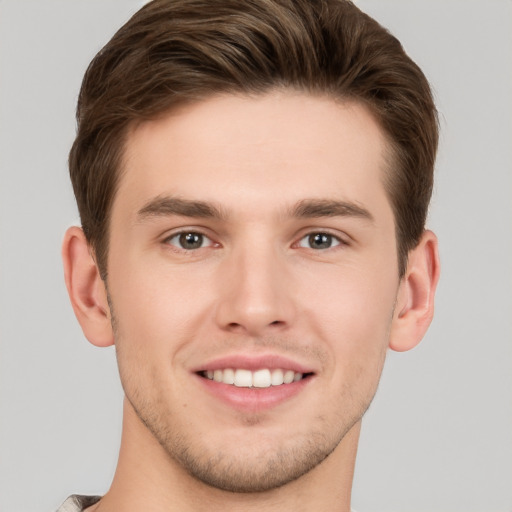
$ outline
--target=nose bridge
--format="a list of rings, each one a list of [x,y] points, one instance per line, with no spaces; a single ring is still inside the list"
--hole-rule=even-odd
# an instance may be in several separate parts
[[[223,328],[242,330],[252,335],[258,335],[271,326],[284,326],[290,323],[293,313],[293,309],[290,296],[290,278],[286,263],[286,258],[268,238],[246,236],[244,240],[235,246],[224,262],[222,274],[222,287],[223,293],[219,296],[218,319]]]

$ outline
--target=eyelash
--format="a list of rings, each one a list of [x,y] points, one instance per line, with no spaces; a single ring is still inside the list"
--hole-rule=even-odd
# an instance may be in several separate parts
[[[212,239],[200,231],[188,230],[184,230],[173,234],[163,240],[164,244],[171,246],[177,251],[190,252],[208,247],[220,246],[220,244],[215,243]],[[342,246],[346,246],[349,244],[338,236],[327,231],[323,231],[312,231],[301,237],[298,241],[294,243],[294,247],[300,247],[313,250],[314,251],[322,251]],[[328,245],[328,247],[316,248],[309,246],[309,247],[302,245],[302,241],[307,240],[311,243],[318,236],[323,237],[323,243]],[[196,243],[200,244],[200,246],[191,248],[186,248],[181,245],[186,241],[184,237],[188,237],[191,235],[196,237]],[[170,243],[173,239],[177,239],[177,244]],[[202,244],[206,241],[210,242],[205,246]]]
[[[205,240],[210,242],[207,247],[218,245],[213,242],[210,237],[199,231],[189,230],[185,230],[174,234],[166,238],[163,242],[168,245],[173,246],[177,250],[188,252],[204,248],[203,243]],[[181,246],[175,245],[170,242],[174,239],[177,239],[178,243],[183,242],[182,237],[186,237],[190,235],[200,237],[201,241],[201,246],[194,248],[185,248]]]
[[[315,231],[307,234],[300,239],[297,245],[300,247],[303,247],[302,242],[307,239],[310,244],[316,237],[322,237],[321,241],[324,243],[328,243],[328,247],[318,248],[309,247],[305,247],[314,250],[325,250],[344,245],[348,245],[341,238],[331,233],[324,231]],[[328,241],[324,241],[327,237]]]

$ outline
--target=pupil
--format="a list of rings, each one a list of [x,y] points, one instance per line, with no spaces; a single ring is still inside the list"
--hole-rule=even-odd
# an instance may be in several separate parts
[[[330,235],[323,233],[319,233],[310,235],[310,245],[314,248],[324,249],[331,247],[332,242],[332,238]]]
[[[184,233],[180,235],[179,241],[182,247],[186,249],[193,249],[200,248],[202,244],[203,240],[203,235],[196,233]]]

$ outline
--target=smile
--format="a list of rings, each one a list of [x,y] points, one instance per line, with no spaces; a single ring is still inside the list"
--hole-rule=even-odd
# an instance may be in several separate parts
[[[223,369],[217,369],[200,372],[200,375],[210,380],[220,383],[246,388],[268,388],[272,386],[279,386],[286,385],[299,381],[308,376],[308,374],[299,373],[292,370],[276,369],[272,369],[265,368],[254,371],[246,369],[238,369],[227,368]]]
[[[302,395],[304,391],[312,386],[318,374],[318,366],[303,362],[276,354],[247,354],[240,353],[226,355],[204,362],[198,367],[191,369],[202,389],[212,396],[218,399],[232,410],[253,414],[269,410]]]

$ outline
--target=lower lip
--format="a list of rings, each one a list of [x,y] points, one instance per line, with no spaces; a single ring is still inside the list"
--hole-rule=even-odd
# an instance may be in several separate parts
[[[200,376],[196,374],[196,377],[208,392],[233,408],[243,411],[250,412],[258,412],[270,409],[298,395],[313,379],[311,375],[298,381],[278,386],[271,386],[267,388],[241,387],[217,382]]]

